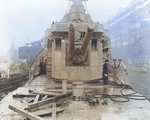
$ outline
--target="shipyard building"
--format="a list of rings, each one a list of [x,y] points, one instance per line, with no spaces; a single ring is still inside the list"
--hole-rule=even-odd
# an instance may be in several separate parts
[[[140,67],[147,66],[147,64],[150,64],[150,45],[150,35],[148,31],[150,31],[150,1],[148,0],[134,0],[129,6],[124,9],[120,10],[117,14],[109,19],[105,24],[110,32],[111,34],[111,43],[113,48],[112,53],[113,58],[122,58],[124,62],[131,66],[131,63],[133,67],[138,66]]]

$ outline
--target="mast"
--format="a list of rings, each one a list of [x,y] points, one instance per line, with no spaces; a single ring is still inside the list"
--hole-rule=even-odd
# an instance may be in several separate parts
[[[89,1],[87,0],[67,0],[69,1],[73,1],[73,4],[82,4],[83,1]]]

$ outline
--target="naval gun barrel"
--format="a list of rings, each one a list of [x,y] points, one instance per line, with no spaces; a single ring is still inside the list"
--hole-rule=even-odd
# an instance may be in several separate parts
[[[81,46],[79,50],[84,51],[88,50],[87,49],[92,36],[93,30],[94,32],[95,25],[93,21],[91,20],[90,19],[88,27],[86,32]]]
[[[75,25],[72,21],[69,25],[69,26],[68,30],[69,28],[68,35],[68,51],[74,51],[75,49]]]
[[[90,21],[86,32],[82,43],[79,49],[75,49],[75,26],[76,24],[72,22],[70,24],[69,22],[68,33],[68,46],[66,64],[68,65],[72,65],[77,64],[75,65],[83,64],[87,64],[85,63],[84,63],[87,59],[88,54],[87,56],[88,51],[87,53],[88,46],[92,36],[93,30],[94,32],[95,25],[93,21],[91,19]]]

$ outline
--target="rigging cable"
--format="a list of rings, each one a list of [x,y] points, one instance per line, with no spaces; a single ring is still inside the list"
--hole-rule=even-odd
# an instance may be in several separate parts
[[[30,69],[33,64],[35,60],[38,56],[47,46],[47,43],[44,48],[38,53],[32,62],[30,66]]]
[[[87,12],[89,15],[89,13],[86,2],[84,1]]]
[[[70,1],[68,5],[68,7],[66,11],[66,14],[69,9],[71,1]]]
[[[134,91],[129,85],[125,85],[121,84],[122,85],[115,85],[113,86],[117,86],[121,88],[120,93],[122,94],[120,95],[116,95],[102,94],[93,95],[93,97],[98,98],[100,99],[98,100],[101,100],[105,98],[109,98],[111,100],[115,102],[128,102],[132,99],[133,100],[148,100],[149,101],[147,97],[143,95],[137,95],[136,96],[137,92],[135,92],[128,94],[123,94],[123,90],[128,89],[132,89],[130,90]],[[118,98],[122,98],[125,100],[115,100]]]

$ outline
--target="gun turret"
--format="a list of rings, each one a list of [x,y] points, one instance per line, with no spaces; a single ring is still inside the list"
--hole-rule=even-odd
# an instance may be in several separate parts
[[[93,21],[91,19],[90,21],[86,32],[82,43],[80,48],[76,49],[75,48],[75,23],[72,23],[72,21],[69,25],[68,38],[68,44],[67,57],[67,61],[69,61],[69,65],[73,65],[77,64],[76,65],[84,63],[84,62],[87,58],[88,54],[87,55],[88,51],[88,46],[92,36],[93,30],[94,32],[95,25]]]
[[[46,35],[45,36],[45,40],[49,39],[53,39],[52,47],[48,49],[47,56],[47,67],[50,72],[48,72],[49,79],[54,78],[58,80],[62,81],[62,85],[63,93],[66,93],[67,89],[66,88],[68,80],[70,82],[83,82],[102,78],[102,71],[103,65],[102,67],[103,60],[112,57],[107,53],[109,52],[103,52],[103,44],[101,41],[104,39],[100,36],[103,34],[105,35],[105,42],[109,44],[108,42],[110,42],[109,36],[109,32],[108,31],[104,29],[103,25],[97,22],[95,23],[91,20],[89,19],[91,18],[89,14],[85,13],[84,4],[83,6],[82,1],[88,1],[86,0],[71,0],[69,1],[74,1],[73,5],[71,5],[71,9],[69,11],[61,21],[62,22],[55,23],[51,25],[51,29],[47,31]],[[47,33],[51,32],[52,36]],[[70,23],[67,22],[70,21]],[[95,28],[96,25],[96,30]]]

